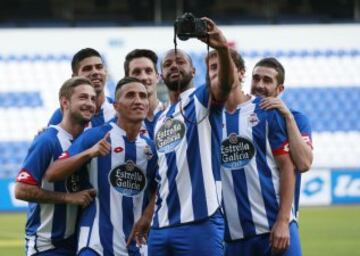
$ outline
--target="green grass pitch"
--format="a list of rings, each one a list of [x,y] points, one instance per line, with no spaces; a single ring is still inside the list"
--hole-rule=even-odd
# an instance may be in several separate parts
[[[360,206],[337,206],[335,207],[303,207],[300,211],[300,233],[303,252],[303,256],[353,256],[360,255]],[[17,256],[24,255],[23,243],[25,219],[25,215],[17,213],[0,214],[0,256]]]

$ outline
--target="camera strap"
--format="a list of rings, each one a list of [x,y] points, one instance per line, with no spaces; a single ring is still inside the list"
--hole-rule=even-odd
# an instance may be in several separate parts
[[[179,102],[179,106],[180,112],[186,122],[196,125],[200,124],[201,122],[205,120],[205,118],[209,116],[212,102],[212,95],[210,86],[209,67],[208,68],[209,60],[209,54],[210,50],[209,41],[210,41],[209,34],[207,34],[206,38],[207,48],[206,69],[206,85],[208,88],[209,96],[206,114],[198,121],[193,121],[187,118],[184,113],[182,104],[182,100],[180,97]],[[175,61],[176,67],[177,65],[177,60],[176,62],[177,54],[177,41],[176,30],[176,26],[174,26],[174,37],[173,41],[174,43]],[[180,78],[178,82],[177,92],[179,96],[181,92],[180,83]]]

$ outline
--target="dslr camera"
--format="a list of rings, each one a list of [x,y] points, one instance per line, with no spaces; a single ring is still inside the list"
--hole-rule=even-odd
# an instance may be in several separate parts
[[[190,38],[205,37],[207,34],[207,22],[198,18],[197,18],[191,13],[185,13],[177,18],[174,24],[175,32],[175,33],[179,39],[184,41],[189,39]]]

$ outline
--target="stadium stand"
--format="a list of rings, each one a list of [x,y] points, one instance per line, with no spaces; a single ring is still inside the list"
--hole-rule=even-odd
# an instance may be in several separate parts
[[[247,74],[245,84],[245,91],[249,86],[252,67],[258,59],[267,56],[274,56],[280,59],[286,68],[286,88],[283,99],[290,107],[304,112],[309,118],[312,124],[315,161],[313,166],[317,168],[329,167],[350,168],[360,166],[360,146],[360,78],[360,49],[304,49],[303,50],[251,51],[241,52],[247,64]],[[38,130],[45,126],[52,112],[56,109],[58,104],[57,91],[63,81],[71,75],[69,54],[46,54],[37,53],[30,55],[24,55],[14,54],[0,55],[0,109],[1,113],[0,134],[0,178],[15,176],[31,142]],[[205,53],[192,53],[191,55],[198,72],[202,74],[206,71],[204,61]],[[110,95],[116,81],[109,80],[108,89]],[[194,84],[200,84],[204,82],[204,77],[197,76]]]

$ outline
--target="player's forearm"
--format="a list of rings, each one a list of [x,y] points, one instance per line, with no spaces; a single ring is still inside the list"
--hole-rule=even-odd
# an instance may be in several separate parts
[[[278,157],[277,158],[280,172],[279,189],[280,202],[279,207],[279,211],[277,217],[277,221],[289,222],[290,215],[292,207],[294,195],[296,174],[295,176],[295,167],[292,161],[288,155],[282,155],[280,161]]]
[[[156,196],[156,191],[152,192],[151,191],[150,200],[148,204],[143,213],[143,217],[150,223],[152,218],[155,206]]]
[[[225,101],[227,98],[231,90],[232,86],[234,82],[234,68],[231,57],[230,52],[228,47],[223,48],[217,49],[219,61],[219,80],[218,78],[219,84],[217,85],[218,89],[218,92],[216,92],[215,97],[217,101]]]
[[[45,172],[44,179],[50,182],[60,181],[65,179],[70,176],[76,171],[82,167],[89,159],[91,159],[92,155],[90,150],[87,150],[83,152],[68,158],[63,159],[59,159],[52,163]]]
[[[17,181],[15,188],[15,197],[18,199],[23,200],[29,202],[33,202],[47,204],[62,204],[67,203],[67,197],[66,193],[61,192],[57,192],[45,190],[35,185],[31,185],[18,182]]]
[[[305,172],[309,170],[311,166],[313,160],[313,156],[311,146],[306,143],[303,138],[299,130],[294,118],[292,114],[285,117],[287,129],[289,143],[290,155],[294,162],[297,169],[301,172]]]

